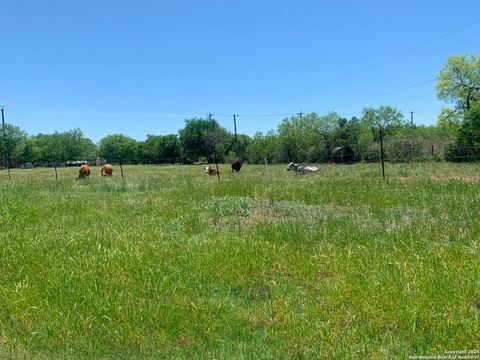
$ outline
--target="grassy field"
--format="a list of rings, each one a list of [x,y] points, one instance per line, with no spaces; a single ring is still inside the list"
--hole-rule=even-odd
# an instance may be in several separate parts
[[[75,181],[77,168],[59,168],[59,179],[56,183],[53,169],[13,170],[10,182],[5,171],[0,171],[0,359],[141,359],[145,358],[254,359],[389,359],[420,355],[445,355],[447,350],[480,350],[480,164],[427,163],[387,165],[387,180],[382,179],[379,164],[359,164],[348,166],[320,165],[320,173],[300,176],[285,171],[285,166],[245,166],[238,175],[226,171],[221,181],[202,173],[201,166],[125,166],[125,182],[114,166],[114,179],[101,178],[97,167],[88,181]]]

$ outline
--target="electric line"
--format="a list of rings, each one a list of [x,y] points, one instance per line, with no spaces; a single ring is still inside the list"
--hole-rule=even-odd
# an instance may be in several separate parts
[[[450,35],[460,31],[475,24],[480,22],[480,18],[459,27],[436,37],[409,49],[408,49],[386,58],[376,63],[372,64],[361,70],[354,75],[361,73],[370,69],[377,66],[381,65],[394,59],[411,53],[419,49],[429,45]]]
[[[394,102],[394,104],[402,103],[415,100],[422,98],[428,97],[436,94],[432,92],[430,92],[430,93],[418,96],[411,98],[406,99]]]
[[[480,18],[447,32],[433,38],[409,49],[403,51],[391,56],[372,64],[367,66],[360,70],[351,74],[351,76],[355,76],[365,72],[373,68],[377,67],[394,59],[411,53],[419,49],[429,45],[448,36],[465,29],[480,22]],[[315,92],[315,90],[310,91],[305,92],[285,100],[285,102],[300,98],[308,94]],[[348,84],[347,80],[340,83],[343,84]]]
[[[150,118],[168,117],[189,118],[202,118],[202,115],[197,114],[167,113],[138,113],[126,112],[124,113],[80,112],[57,111],[52,113],[61,114],[89,116],[106,116],[110,117],[119,116],[128,116]],[[424,81],[379,94],[342,105],[331,107],[334,109],[343,108],[354,104],[371,100],[400,92],[434,82],[437,79],[429,79],[431,80]],[[270,117],[293,116],[300,116],[304,114],[301,110],[300,112],[282,113],[245,113],[236,114],[236,116],[240,116],[245,118],[250,117]],[[233,114],[215,114],[210,112],[206,114],[208,118],[228,117],[230,118]],[[432,95],[433,93],[429,93],[420,96],[398,101],[393,103],[405,102]]]
[[[237,116],[246,117],[266,117],[285,116],[292,116],[300,114],[298,113],[276,113],[274,114],[237,114]],[[218,117],[230,117],[233,115],[220,114],[216,114],[213,116]]]
[[[336,108],[340,108],[352,105],[361,102],[363,102],[375,99],[389,95],[406,90],[413,88],[430,83],[431,83],[437,80],[436,79],[433,79],[429,80],[418,83],[404,87],[399,89],[393,90],[380,94],[376,95],[366,98],[358,100],[355,101],[350,103],[339,106],[333,107]]]

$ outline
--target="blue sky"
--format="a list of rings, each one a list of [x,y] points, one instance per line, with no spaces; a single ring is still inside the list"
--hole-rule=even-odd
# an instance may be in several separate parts
[[[302,111],[323,114],[333,110],[346,117],[359,116],[363,107],[390,105],[397,107],[407,115],[413,109],[415,122],[421,124],[434,124],[442,104],[435,97],[435,78],[449,56],[468,53],[480,54],[480,0],[396,1],[251,1],[202,1],[146,0],[126,1],[94,0],[74,1],[0,0],[0,105],[5,107],[6,121],[22,128],[31,135],[79,128],[95,143],[107,134],[122,133],[143,141],[147,134],[173,134],[184,126],[184,118],[203,117],[210,111],[221,125],[233,131],[232,113],[238,114],[238,131],[247,134],[274,129],[286,115]]]

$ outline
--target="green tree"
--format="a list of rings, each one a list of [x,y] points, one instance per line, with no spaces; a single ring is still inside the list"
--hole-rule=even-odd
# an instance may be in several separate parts
[[[139,146],[136,140],[130,137],[120,134],[113,134],[105,137],[100,140],[99,145],[98,152],[101,157],[105,158],[109,162],[117,162],[122,165],[126,163],[135,161],[137,158]]]
[[[368,133],[368,128],[361,123],[360,119],[353,117],[349,120],[343,118],[339,120],[339,126],[332,133],[332,141],[335,147],[340,146],[357,146],[362,131],[367,131]]]
[[[247,147],[247,151],[249,162],[254,164],[258,164],[263,163],[266,158],[269,163],[277,163],[281,161],[286,161],[281,158],[281,145],[278,136],[275,131],[271,130],[264,135],[262,132],[257,132],[253,137],[251,141]]]
[[[480,102],[471,103],[470,109],[465,113],[464,120],[458,132],[457,141],[446,148],[445,154],[445,158],[450,161],[476,161],[480,160]]]
[[[1,130],[0,143],[0,148],[2,160],[2,164],[5,168],[6,163],[10,167],[12,167],[12,158],[17,162],[16,155],[15,157],[17,147],[20,146],[26,140],[27,136],[26,132],[22,130],[18,127],[10,124],[6,124]]]
[[[385,135],[393,136],[397,132],[403,128],[406,124],[404,120],[404,116],[401,111],[396,108],[389,106],[381,106],[377,108],[364,108],[362,112],[362,116],[361,121],[369,127],[375,129],[380,125],[384,130]]]
[[[364,108],[362,112],[362,121],[366,123],[370,126],[376,126],[380,125],[385,128],[393,126],[399,126],[404,125],[404,115],[396,108],[389,106],[381,106],[377,108]]]
[[[333,131],[339,127],[340,116],[336,112],[331,112],[324,116],[319,116],[315,113],[309,113],[302,117],[293,117],[284,119],[278,128],[278,134],[282,149],[283,155],[283,161],[291,161],[300,162],[305,161],[312,162],[325,161],[329,159],[333,148],[332,137]]]
[[[470,109],[466,113],[462,124],[459,130],[459,135],[458,139],[459,143],[463,144],[472,145],[476,145],[480,144],[480,101],[471,105]]]
[[[219,156],[221,151],[225,152],[228,146],[228,132],[218,124],[217,120],[211,119],[187,119],[185,127],[179,131],[179,139],[182,153],[184,157],[194,161],[198,161],[199,157],[206,157],[209,162],[213,161],[215,156]]]
[[[470,109],[473,103],[480,100],[480,57],[471,54],[469,55],[458,55],[450,57],[443,68],[442,68],[438,77],[436,86],[438,99],[455,104],[454,112],[462,114]]]
[[[205,134],[205,143],[209,156],[207,156],[207,161],[221,162],[225,162],[225,155],[227,154],[231,136],[225,129],[220,127],[212,131]]]
[[[53,166],[55,170],[55,177],[57,181],[58,179],[57,166],[62,162],[67,161],[66,154],[66,147],[67,145],[61,133],[56,132],[53,134],[39,134],[36,138],[35,142],[36,148],[37,158],[40,162],[49,166]]]
[[[244,161],[248,159],[248,153],[247,149],[252,140],[248,135],[242,134],[237,134],[237,139],[235,142],[235,137],[232,135],[230,135],[228,150],[228,160],[230,161],[238,159]]]
[[[29,163],[36,163],[35,148],[35,137],[28,137],[19,143],[15,149],[14,153],[12,156],[12,162],[18,166],[22,164]]]
[[[60,133],[56,133],[58,137],[58,143],[60,144],[60,148],[63,153],[62,158],[67,161],[84,160],[94,160],[96,156],[96,146],[90,139],[86,138],[80,129],[76,128],[76,129],[69,131]]]
[[[180,159],[180,146],[177,134],[171,134],[169,135],[147,135],[147,138],[144,144],[144,149],[145,155],[147,162],[159,164],[162,163],[174,163]]]
[[[448,108],[443,107],[438,117],[437,121],[437,125],[438,127],[448,131],[451,131],[456,133],[459,129],[461,125],[462,120],[459,114],[455,110]]]
[[[52,134],[40,134],[33,138],[31,145],[35,149],[31,150],[32,154],[30,155],[37,162],[47,163],[55,166],[66,161],[85,160],[93,160],[96,155],[96,146],[91,140],[85,137],[80,129],[75,129],[67,132],[55,132]]]

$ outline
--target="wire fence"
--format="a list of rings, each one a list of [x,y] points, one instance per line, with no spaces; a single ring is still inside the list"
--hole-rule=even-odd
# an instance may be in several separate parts
[[[383,143],[383,153],[381,144],[378,140],[362,144],[338,146],[328,143],[322,143],[315,149],[301,149],[296,153],[290,153],[284,149],[254,154],[246,150],[243,157],[227,154],[223,159],[219,159],[219,163],[229,163],[234,159],[239,159],[246,163],[264,165],[266,177],[270,178],[269,169],[272,165],[293,163],[313,165],[333,163],[342,164],[365,163],[380,163],[386,164],[401,163],[450,162],[480,162],[480,137],[464,137],[455,139],[431,140],[404,137],[386,139]],[[122,164],[152,164],[161,165],[165,164],[180,165],[209,165],[206,157],[194,162],[179,156],[167,157],[163,156],[156,159],[137,159],[137,161],[126,162]],[[50,167],[55,168],[55,178],[57,178],[56,167],[79,166],[87,161],[76,161],[74,162],[54,163],[50,162],[35,164],[30,163],[17,165],[17,167],[27,168],[40,167]],[[91,162],[88,164],[101,166],[105,163],[104,159],[97,159],[97,162]],[[215,163],[210,162],[211,167],[215,167]],[[2,168],[7,169],[3,166],[4,162],[2,158]]]

